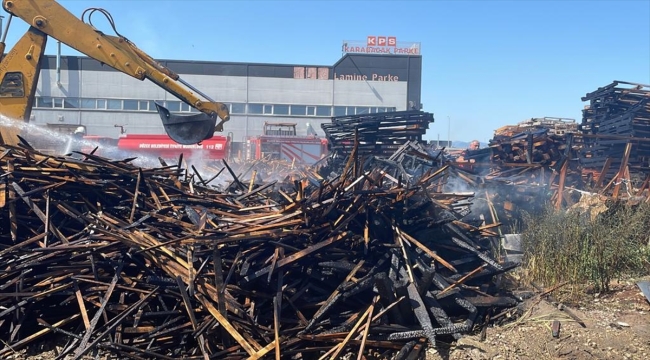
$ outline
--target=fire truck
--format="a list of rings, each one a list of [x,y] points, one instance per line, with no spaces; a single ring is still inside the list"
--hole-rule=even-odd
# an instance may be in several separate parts
[[[97,146],[96,155],[115,159],[136,156],[161,157],[165,159],[177,159],[182,152],[185,159],[198,157],[206,161],[228,159],[232,156],[243,157],[247,160],[281,160],[308,165],[313,164],[328,154],[327,140],[318,137],[315,130],[307,123],[307,134],[303,136],[297,134],[296,123],[280,123],[264,122],[264,135],[249,137],[243,144],[243,154],[234,153],[232,139],[225,136],[214,136],[198,144],[184,145],[174,142],[169,136],[162,134],[127,134],[123,133],[117,138],[104,136],[90,135],[83,131],[85,142],[70,147],[70,140],[65,137],[42,136],[35,140],[38,149],[50,153],[64,153],[76,150],[86,153],[93,151]],[[46,129],[52,131],[58,131],[66,135],[70,135],[79,128],[84,126],[74,125],[63,129],[47,124]],[[49,139],[46,143],[41,139]],[[56,144],[51,140],[56,138]]]
[[[322,158],[328,153],[327,144],[327,140],[318,137],[314,129],[307,123],[307,136],[298,136],[296,129],[296,123],[282,123],[264,122],[264,134],[246,139],[246,159],[284,160],[301,164],[312,165]]]
[[[177,159],[182,153],[185,158],[191,158],[197,156],[207,161],[224,159],[228,157],[229,145],[229,138],[224,136],[213,136],[212,138],[204,140],[199,144],[184,145],[176,143],[168,135],[148,134],[127,134],[120,136],[117,142],[117,150],[136,154],[140,154],[161,157],[164,159]]]

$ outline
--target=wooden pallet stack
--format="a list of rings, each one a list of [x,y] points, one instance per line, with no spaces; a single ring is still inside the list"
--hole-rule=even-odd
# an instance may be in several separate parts
[[[568,139],[567,135],[562,135],[550,134],[548,129],[528,129],[510,136],[497,135],[488,143],[492,151],[492,163],[506,167],[514,166],[514,164],[536,164],[544,166],[553,166],[565,156],[568,144]]]
[[[577,158],[582,144],[580,134],[574,134],[572,130],[558,132],[557,121],[538,121],[532,124],[521,124],[513,126],[504,126],[496,131],[487,148],[464,152],[463,157],[465,163],[457,164],[456,170],[461,178],[473,188],[481,187],[476,198],[491,204],[492,209],[482,215],[489,215],[508,228],[520,221],[523,213],[536,213],[542,211],[550,203],[562,205],[572,205],[572,199],[565,194],[565,189],[570,188],[582,189],[583,183],[583,175]]]
[[[181,358],[190,359],[333,358],[349,354],[363,354],[367,359],[418,355],[428,342],[434,343],[441,337],[459,337],[484,324],[486,312],[516,305],[514,298],[499,292],[491,278],[516,266],[496,261],[489,253],[498,223],[476,227],[463,222],[472,195],[438,192],[448,168],[431,166],[413,175],[413,156],[423,157],[419,164],[431,161],[411,147],[404,145],[393,159],[365,166],[358,156],[356,147],[338,175],[325,179],[309,169],[284,180],[264,181],[237,175],[226,161],[215,177],[163,162],[159,168],[138,168],[128,159],[118,161],[87,154],[81,159],[47,156],[25,146],[0,148],[0,195],[0,341],[0,357],[5,358],[27,346],[58,341],[61,358],[79,359],[97,352],[110,353],[122,358],[153,359]],[[211,186],[217,175],[230,177],[221,187]],[[406,167],[408,175],[399,175]]]
[[[325,123],[321,125],[329,142],[329,151],[345,155],[350,153],[354,145],[355,136],[358,136],[359,145],[358,150],[360,155],[374,155],[388,157],[408,141],[422,141],[422,137],[426,132],[430,124],[434,122],[433,114],[421,111],[400,111],[392,112],[333,117],[330,123]]]
[[[609,157],[611,159],[605,179],[611,179],[619,170],[624,154],[627,142],[633,143],[628,162],[631,172],[649,173],[650,166],[650,138],[650,85],[618,81],[609,84],[583,96],[582,101],[590,101],[583,111],[583,119],[580,127],[584,137],[584,145],[581,162],[586,169],[602,170]]]

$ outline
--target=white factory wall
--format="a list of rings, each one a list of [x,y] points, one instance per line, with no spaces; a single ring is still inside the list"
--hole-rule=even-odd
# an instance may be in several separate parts
[[[300,104],[305,105],[391,107],[401,110],[406,108],[407,82],[365,81],[267,78],[201,75],[180,75],[184,79],[217,101],[228,103]],[[60,70],[60,87],[56,84],[57,74],[55,69],[42,69],[36,97],[58,97],[149,100],[178,100],[148,80],[141,81],[113,71],[76,71]],[[128,133],[160,134],[164,131],[157,113],[140,111],[42,108],[36,107],[32,112],[34,122],[41,124],[51,123],[60,124],[78,124],[85,125],[89,134],[114,137],[119,136],[119,129],[115,125],[122,125]],[[232,114],[231,119],[225,126],[224,135],[232,134],[236,142],[247,136],[254,136],[262,134],[264,121],[297,122],[299,134],[306,134],[306,124],[310,123],[319,134],[324,135],[320,125],[324,122],[328,122],[330,118],[266,115],[244,115]]]

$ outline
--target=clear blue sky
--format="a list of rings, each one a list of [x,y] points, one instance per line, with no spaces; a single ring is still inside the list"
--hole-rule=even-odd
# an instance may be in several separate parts
[[[489,140],[496,128],[534,117],[548,116],[581,119],[582,96],[615,80],[650,84],[650,0],[530,1],[317,1],[119,0],[103,1],[59,0],[61,4],[77,16],[87,7],[101,7],[111,11],[119,31],[155,58],[221,61],[332,65],[340,58],[342,40],[364,40],[367,35],[392,35],[403,41],[421,42],[423,59],[422,100],[425,110],[435,114],[436,120],[426,137],[445,139],[448,129],[448,116],[451,121],[451,137],[455,140]],[[15,18],[7,38],[9,48],[27,28],[21,20]],[[95,15],[93,21],[102,31],[112,33],[107,23]],[[48,46],[48,54],[55,54],[56,48],[53,40]],[[74,50],[64,47],[63,54],[77,54]]]

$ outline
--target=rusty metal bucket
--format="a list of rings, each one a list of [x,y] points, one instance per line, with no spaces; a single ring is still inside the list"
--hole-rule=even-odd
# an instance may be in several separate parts
[[[172,114],[168,109],[156,102],[155,103],[156,107],[162,121],[165,131],[171,139],[177,143],[185,145],[196,144],[204,140],[211,138],[214,134],[217,117],[216,115],[212,116],[203,113],[187,115],[182,115]]]

